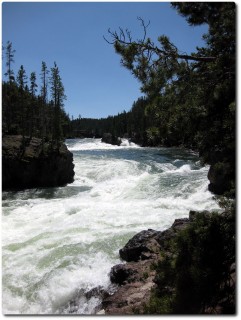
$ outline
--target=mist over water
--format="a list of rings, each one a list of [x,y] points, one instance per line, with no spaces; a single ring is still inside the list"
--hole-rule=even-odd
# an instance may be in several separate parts
[[[187,217],[190,210],[218,209],[218,205],[207,188],[208,184],[207,174],[209,166],[202,166],[196,154],[179,148],[142,148],[125,140],[120,147],[101,143],[100,139],[66,140],[68,148],[74,154],[75,174],[75,182],[64,187],[28,190],[17,192],[3,192],[2,242],[3,300],[3,313],[8,314],[42,314],[69,313],[68,302],[78,294],[86,292],[99,285],[107,289],[110,284],[108,273],[114,264],[120,263],[118,252],[133,235],[144,229],[163,230],[171,226],[176,218]],[[86,300],[83,295],[74,313],[86,314],[92,313],[99,301],[95,299]]]

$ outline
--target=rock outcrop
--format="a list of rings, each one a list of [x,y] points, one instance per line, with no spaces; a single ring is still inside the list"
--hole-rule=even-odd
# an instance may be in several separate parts
[[[221,195],[228,191],[230,191],[231,187],[232,187],[231,182],[235,180],[234,169],[235,168],[231,168],[229,163],[222,162],[218,162],[216,163],[211,165],[208,174],[208,178],[210,182],[210,183],[208,187],[209,191],[210,191],[218,195]]]
[[[190,220],[186,218],[182,219],[176,219],[172,226],[168,229],[164,231],[157,231],[150,229],[142,231],[135,235],[120,251],[120,257],[128,263],[124,264],[120,264],[113,267],[110,272],[110,278],[112,283],[119,285],[117,291],[112,295],[103,300],[102,305],[105,311],[105,314],[112,315],[124,315],[140,313],[144,313],[145,304],[147,304],[151,295],[151,289],[155,287],[156,285],[154,281],[156,272],[152,267],[153,263],[157,262],[160,256],[160,250],[168,252],[170,240],[177,235],[179,231],[184,229],[190,222]]]
[[[102,137],[101,141],[108,144],[116,145],[120,146],[120,145],[122,141],[120,138],[115,136],[110,133],[104,133]]]
[[[178,234],[193,222],[195,221],[197,216],[202,214],[208,221],[214,213],[205,210],[200,212],[190,211],[189,218],[180,219],[176,219],[173,224],[169,229],[162,231],[148,230],[142,231],[135,235],[120,251],[120,255],[127,263],[115,265],[110,272],[110,279],[113,284],[117,285],[117,290],[112,294],[105,298],[102,303],[103,312],[107,315],[122,315],[145,314],[146,308],[150,301],[152,290],[158,286],[158,275],[154,267],[163,256],[172,256],[174,252],[173,241]],[[225,306],[230,302],[230,296],[223,296],[223,300],[218,301],[217,305],[205,308],[204,313],[209,314],[217,313],[222,314]],[[235,261],[230,267],[230,279],[228,285],[227,292],[231,293],[235,291],[236,282]],[[221,282],[220,288],[224,286]],[[170,293],[173,289],[170,286]],[[235,301],[232,302],[235,306]]]
[[[5,135],[2,140],[2,186],[3,190],[10,189],[19,189],[41,187],[50,187],[61,186],[74,181],[74,171],[73,156],[64,143],[42,142],[42,140],[38,138],[24,138],[20,135],[16,136],[11,136]]]

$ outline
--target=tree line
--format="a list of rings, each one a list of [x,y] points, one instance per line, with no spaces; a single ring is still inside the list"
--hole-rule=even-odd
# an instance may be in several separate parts
[[[12,68],[14,61],[15,50],[9,40],[3,49],[6,67],[6,71],[5,75],[7,80],[2,82],[2,130],[3,134],[18,135],[25,137],[37,137],[46,140],[54,140],[59,141],[66,137],[68,125],[70,120],[64,109],[64,101],[66,98],[62,81],[56,61],[49,71],[44,60],[41,65],[40,82],[40,87],[37,91],[38,86],[36,72],[32,72],[28,78],[23,65],[21,65],[16,76]]]
[[[132,104],[131,110],[127,112],[125,110],[117,115],[99,119],[83,118],[80,117],[71,121],[70,129],[70,136],[77,137],[92,137],[101,138],[104,133],[111,133],[115,137],[126,137],[130,138],[137,143],[143,145],[147,145],[146,136],[146,131],[148,128],[148,123],[151,124],[151,119],[145,116],[145,108],[147,101],[145,97],[141,97]]]

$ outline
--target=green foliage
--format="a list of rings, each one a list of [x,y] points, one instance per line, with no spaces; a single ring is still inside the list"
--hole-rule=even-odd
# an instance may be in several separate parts
[[[48,72],[46,64],[42,62],[42,74],[41,72],[42,85],[39,96],[37,94],[36,73],[32,72],[30,75],[30,89],[28,89],[28,79],[23,65],[21,65],[17,75],[16,83],[12,78],[11,65],[13,62],[13,55],[14,51],[10,42],[8,42],[6,49],[6,58],[8,59],[6,64],[8,69],[6,74],[9,81],[2,83],[2,130],[3,134],[20,134],[24,136],[33,136],[49,140],[53,139],[57,140],[61,140],[64,134],[66,136],[69,129],[70,120],[64,110],[64,106],[63,102],[65,98],[63,86],[56,63],[54,67],[57,71],[57,80],[55,105],[52,101],[47,102],[47,92]]]
[[[147,134],[147,140],[149,145],[156,145],[158,141],[160,141],[159,133],[159,129],[156,127],[151,127],[146,130]]]
[[[12,43],[9,41],[8,40],[6,47],[3,47],[3,50],[5,50],[5,54],[6,62],[7,71],[4,75],[8,77],[8,82],[10,83],[14,81],[14,73],[11,67],[14,62],[14,55],[16,51],[12,48]]]
[[[176,239],[172,250],[161,259],[156,268],[157,274],[155,281],[158,287],[153,291],[150,302],[146,308],[147,313],[154,314],[158,313],[163,314],[197,314],[206,313],[208,308],[210,310],[215,310],[219,304],[222,308],[222,313],[235,313],[235,290],[234,286],[230,286],[230,267],[235,261],[235,213],[234,206],[232,203],[222,215],[217,213],[206,215],[202,213],[196,215],[194,222],[180,233]]]
[[[235,118],[235,78],[236,66],[235,61],[236,43],[235,20],[236,10],[235,3],[219,2],[192,3],[184,2],[173,2],[172,7],[185,17],[190,25],[208,24],[209,30],[204,36],[206,47],[199,48],[193,53],[189,55],[181,53],[166,35],[159,36],[157,44],[146,37],[147,31],[146,26],[142,20],[144,39],[133,41],[128,30],[125,34],[122,28],[119,36],[116,32],[110,33],[113,38],[116,52],[121,55],[121,62],[141,83],[141,90],[147,95],[145,110],[145,130],[147,138],[146,143],[152,145],[162,144],[168,146],[177,146],[181,145],[198,150],[204,161],[213,164],[220,160],[230,168],[230,185],[234,185],[235,173]]]

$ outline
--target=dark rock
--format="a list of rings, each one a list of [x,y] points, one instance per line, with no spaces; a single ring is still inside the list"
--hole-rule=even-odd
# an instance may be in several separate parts
[[[149,229],[140,232],[133,237],[128,242],[119,252],[121,258],[126,261],[137,261],[141,259],[143,257],[142,254],[148,252],[153,253],[157,251],[158,244],[154,237],[157,233],[157,231]]]
[[[118,264],[111,268],[110,277],[111,282],[114,283],[121,285],[131,276],[137,272],[136,270],[132,269],[127,266],[123,264]]]
[[[213,212],[213,211],[204,210],[200,211],[195,211],[191,210],[189,213],[189,219],[192,223],[195,220],[198,215],[202,215],[206,217],[204,218],[210,218],[212,216]]]
[[[190,211],[189,218],[176,219],[171,227],[163,231],[148,230],[142,231],[135,235],[120,251],[120,256],[124,259],[128,261],[126,264],[113,267],[111,273],[112,280],[115,279],[114,282],[120,285],[114,293],[106,298],[102,304],[106,315],[132,315],[137,313],[141,314],[145,314],[146,310],[146,306],[150,301],[152,289],[156,288],[159,283],[158,275],[154,266],[166,256],[171,256],[175,255],[175,247],[172,240],[183,230],[191,224],[201,214],[209,220],[214,212],[205,210],[203,211]],[[234,303],[224,299],[214,308],[206,308],[205,313],[223,313],[222,310],[229,310],[230,305],[234,305]],[[234,292],[236,283],[235,262],[230,267],[230,275],[229,288],[230,292]],[[175,289],[170,286],[165,286],[165,292],[170,296],[175,293]],[[232,309],[229,313],[233,313]]]
[[[102,302],[102,305],[107,315],[132,315],[138,313],[143,314],[145,311],[145,306],[150,300],[152,290],[156,285],[155,281],[156,271],[153,265],[157,264],[160,258],[160,253],[170,254],[172,246],[171,243],[173,238],[190,223],[188,218],[176,219],[173,224],[169,229],[162,231],[157,231],[150,229],[142,231],[135,235],[120,251],[120,257],[128,262],[125,264],[117,265],[112,268],[110,273],[111,281],[120,285],[116,291]]]
[[[125,265],[123,265],[125,269],[128,269],[129,275],[127,279],[123,283],[112,295],[103,300],[102,305],[105,310],[105,314],[109,315],[111,314],[116,315],[120,315],[133,314],[137,312],[143,313],[145,305],[149,300],[151,293],[151,289],[156,285],[153,281],[155,275],[155,271],[151,270],[151,266],[154,261],[152,258],[148,260],[143,260],[136,262],[130,262]],[[129,271],[132,270],[132,272]]]
[[[218,162],[212,165],[211,164],[208,174],[208,178],[210,182],[208,186],[209,191],[210,191],[218,195],[221,195],[230,190],[231,188],[232,175],[233,171],[229,164],[221,162]]]
[[[120,138],[115,136],[110,133],[104,133],[101,140],[102,142],[114,145],[116,145],[120,146],[120,145],[122,142]]]
[[[67,302],[60,310],[60,313],[69,314],[75,314],[79,312],[80,308],[84,314],[95,314],[99,312],[102,308],[102,300],[107,299],[109,295],[109,294],[103,287],[99,286],[94,288],[93,288],[87,292],[83,289],[78,290],[72,298],[72,299]],[[88,303],[92,298],[93,304],[88,304]]]
[[[61,186],[74,181],[74,173],[73,154],[69,151],[64,143],[60,142],[59,143],[47,142],[42,143],[42,139],[36,138],[24,138],[21,136],[4,136],[2,140],[2,184],[3,190],[10,189],[19,189],[41,187],[50,187]]]
[[[103,299],[107,298],[109,295],[109,294],[102,286],[98,286],[94,288],[85,293],[85,295],[87,299],[91,299],[93,297],[97,297]]]
[[[184,229],[190,224],[190,220],[187,218],[184,218],[180,219],[176,219],[171,227],[163,231],[160,231],[156,232],[155,238],[159,245],[161,250],[167,251],[167,253],[170,249],[171,244],[171,240],[176,237],[178,233]]]
[[[179,231],[184,229],[190,222],[188,218],[184,218],[180,219],[175,219],[175,220],[171,228],[175,230],[173,231]]]

